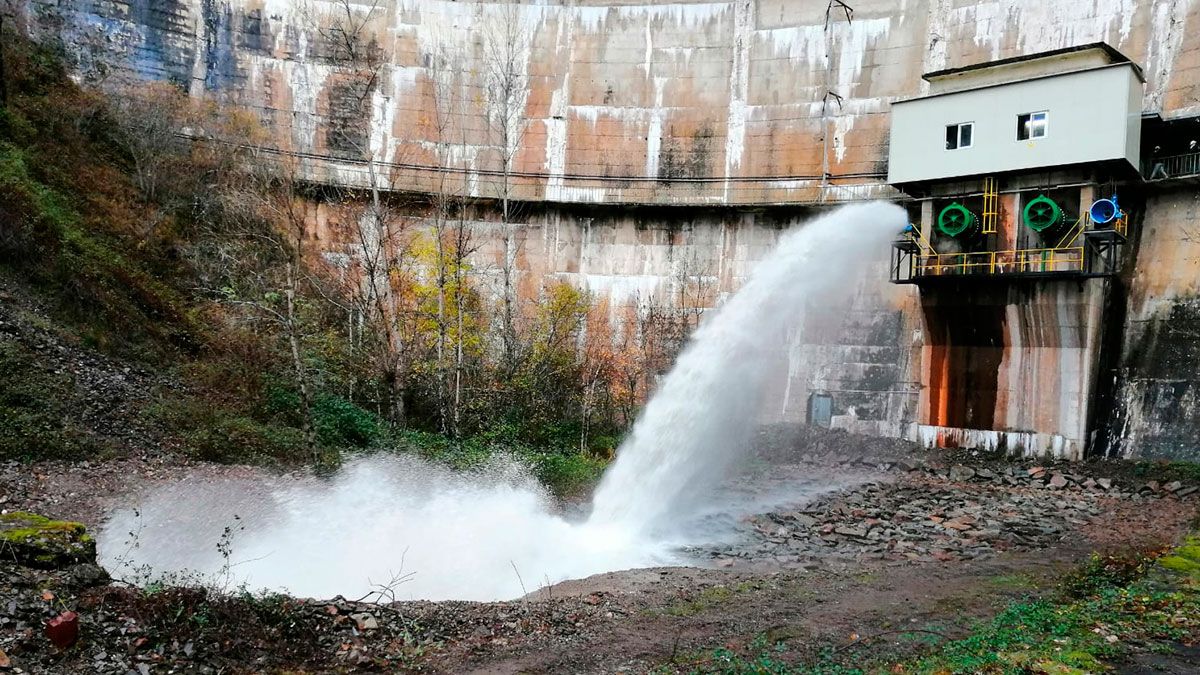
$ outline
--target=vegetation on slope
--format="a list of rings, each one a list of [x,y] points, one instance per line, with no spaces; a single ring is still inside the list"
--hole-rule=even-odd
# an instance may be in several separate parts
[[[0,111],[0,281],[3,285],[0,364],[9,376],[0,381],[0,459],[84,458],[129,451],[129,444],[95,429],[75,412],[92,396],[78,369],[45,359],[46,344],[133,365],[152,392],[129,408],[162,436],[149,440],[211,461],[335,464],[346,449],[406,448],[465,466],[503,450],[531,463],[542,478],[562,493],[593,481],[630,418],[648,361],[615,348],[603,308],[571,286],[549,286],[538,300],[525,302],[500,354],[489,305],[461,229],[431,227],[429,203],[363,214],[368,195],[305,183],[287,160],[265,157],[254,144],[264,133],[253,116],[194,100],[170,85],[142,83],[86,91],[72,83],[53,48],[30,43],[9,30],[3,36],[7,101]],[[386,287],[365,292],[364,269],[327,264],[330,242],[317,242],[312,220],[320,209],[374,223],[388,243],[380,270],[367,270]],[[466,223],[469,204],[451,199],[440,217]],[[180,129],[198,133],[210,142],[185,139]],[[236,137],[240,145],[213,142]]]

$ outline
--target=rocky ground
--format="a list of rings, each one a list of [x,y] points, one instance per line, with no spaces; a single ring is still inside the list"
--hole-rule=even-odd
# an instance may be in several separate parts
[[[1075,531],[1106,514],[1123,513],[1131,516],[1150,503],[1165,499],[1192,504],[1200,488],[1177,480],[1136,482],[1078,473],[1089,468],[1011,465],[993,468],[961,464],[931,465],[921,460],[904,459],[893,461],[857,460],[841,464],[849,471],[865,465],[883,478],[809,503],[801,508],[769,512],[746,519],[742,541],[704,552],[722,568],[742,564],[790,569],[852,565],[865,560],[922,562],[968,560],[1011,550],[1031,550],[1053,546]],[[1154,505],[1155,510],[1188,510],[1184,504]]]
[[[0,569],[0,645],[14,671],[37,673],[257,672],[264,671],[592,672],[705,671],[704,654],[716,646],[744,647],[757,638],[787,641],[815,654],[853,642],[863,655],[920,653],[929,642],[885,637],[904,627],[944,636],[962,635],[973,619],[990,616],[1011,599],[1047,592],[1062,573],[1094,551],[1162,547],[1176,540],[1197,512],[1197,484],[1115,463],[1040,466],[963,453],[917,453],[892,445],[849,457],[841,448],[877,443],[831,433],[781,452],[770,442],[747,476],[817,475],[844,481],[843,489],[745,517],[731,542],[694,551],[697,566],[615,572],[539,590],[524,600],[504,603],[389,602],[387,597],[306,601],[283,597],[227,596],[195,589],[138,591],[113,584],[92,565],[49,572],[6,563]],[[0,466],[0,489],[7,509],[28,508],[98,524],[104,509],[137,487],[193,471],[251,471],[148,459],[128,459],[87,467],[54,463]],[[79,613],[80,639],[68,649],[54,648],[45,632],[46,622],[69,610]],[[113,491],[106,498],[96,498],[96,484]]]
[[[155,427],[142,412],[153,401],[155,392],[180,386],[178,382],[134,362],[107,356],[80,343],[79,338],[64,331],[41,301],[30,294],[25,287],[0,273],[0,345],[9,350],[18,349],[25,355],[20,362],[25,372],[10,374],[27,378],[35,385],[40,382],[64,383],[61,402],[67,405],[70,425],[81,433],[95,447],[120,450],[112,454],[162,454],[166,440],[161,430]]]

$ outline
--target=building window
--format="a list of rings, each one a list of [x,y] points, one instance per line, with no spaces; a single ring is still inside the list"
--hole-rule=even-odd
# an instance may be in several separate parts
[[[1048,119],[1048,113],[1044,111],[1022,114],[1018,116],[1017,140],[1027,140],[1045,137],[1047,135]]]
[[[960,123],[946,126],[946,150],[952,150],[972,147],[973,123]]]

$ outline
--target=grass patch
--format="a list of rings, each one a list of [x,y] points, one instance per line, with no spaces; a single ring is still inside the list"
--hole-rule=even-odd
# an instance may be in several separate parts
[[[1172,551],[1096,555],[1062,580],[1055,597],[1014,602],[991,620],[976,625],[966,637],[942,643],[926,656],[898,663],[880,655],[862,656],[844,648],[827,650],[803,663],[782,644],[772,644],[761,638],[745,650],[717,649],[685,667],[665,666],[661,672],[719,673],[732,675],[755,674],[859,675],[869,673],[899,673],[916,675],[1053,673],[1066,675],[1102,672],[1136,645],[1141,649],[1168,650],[1169,643],[1194,641],[1200,634],[1200,535],[1193,535]],[[902,630],[887,639],[899,642]]]
[[[741,594],[762,588],[764,582],[758,581],[746,581],[731,585],[716,585],[705,588],[664,608],[659,613],[666,615],[680,617],[687,617],[694,616],[724,604]]]
[[[1186,483],[1200,483],[1200,463],[1187,461],[1166,461],[1162,460],[1152,461],[1143,460],[1136,463],[1133,468],[1133,474],[1141,478],[1158,480],[1160,482],[1180,481]]]
[[[1038,589],[1040,585],[1038,580],[1032,575],[1025,573],[1009,574],[997,575],[987,580],[988,586],[998,590],[1018,592]]]

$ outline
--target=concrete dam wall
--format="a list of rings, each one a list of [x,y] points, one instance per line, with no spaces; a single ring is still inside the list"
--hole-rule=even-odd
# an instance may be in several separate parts
[[[866,198],[903,199],[919,211],[914,195],[886,183],[892,104],[932,92],[922,74],[1102,42],[1131,59],[1144,82],[1140,112],[1187,134],[1186,121],[1200,114],[1200,3],[1193,0],[1090,0],[1082,2],[923,0],[664,2],[578,2],[523,4],[437,0],[399,0],[370,3],[267,0],[183,0],[115,2],[27,0],[23,8],[32,33],[62,40],[84,81],[131,77],[173,81],[197,96],[209,96],[255,110],[281,151],[302,153],[315,179],[362,185],[367,158],[386,167],[393,188],[421,192],[449,174],[463,192],[486,202],[506,191],[523,206],[517,256],[521,294],[532,299],[551,281],[566,280],[608,301],[617,324],[655,304],[714,303],[733,291],[784,228],[829,205]],[[766,418],[808,420],[813,396],[829,399],[832,424],[867,432],[916,438],[930,444],[1001,447],[1011,452],[1082,457],[1085,453],[1196,458],[1200,428],[1200,288],[1196,185],[1172,169],[1170,179],[1130,186],[1128,241],[1119,272],[1108,277],[891,287],[882,251],[878,279],[865,279],[854,307],[834,313],[827,334],[796,337]],[[1046,171],[1043,178],[1010,180],[999,201],[1000,221],[1020,219],[1017,190],[1075,184],[1073,176]],[[336,222],[317,216],[331,259],[355,255],[350,238],[338,235]],[[504,254],[494,236],[477,255],[483,270]],[[496,216],[481,207],[477,226],[486,240]],[[1159,141],[1143,140],[1143,154],[1153,154]]]

